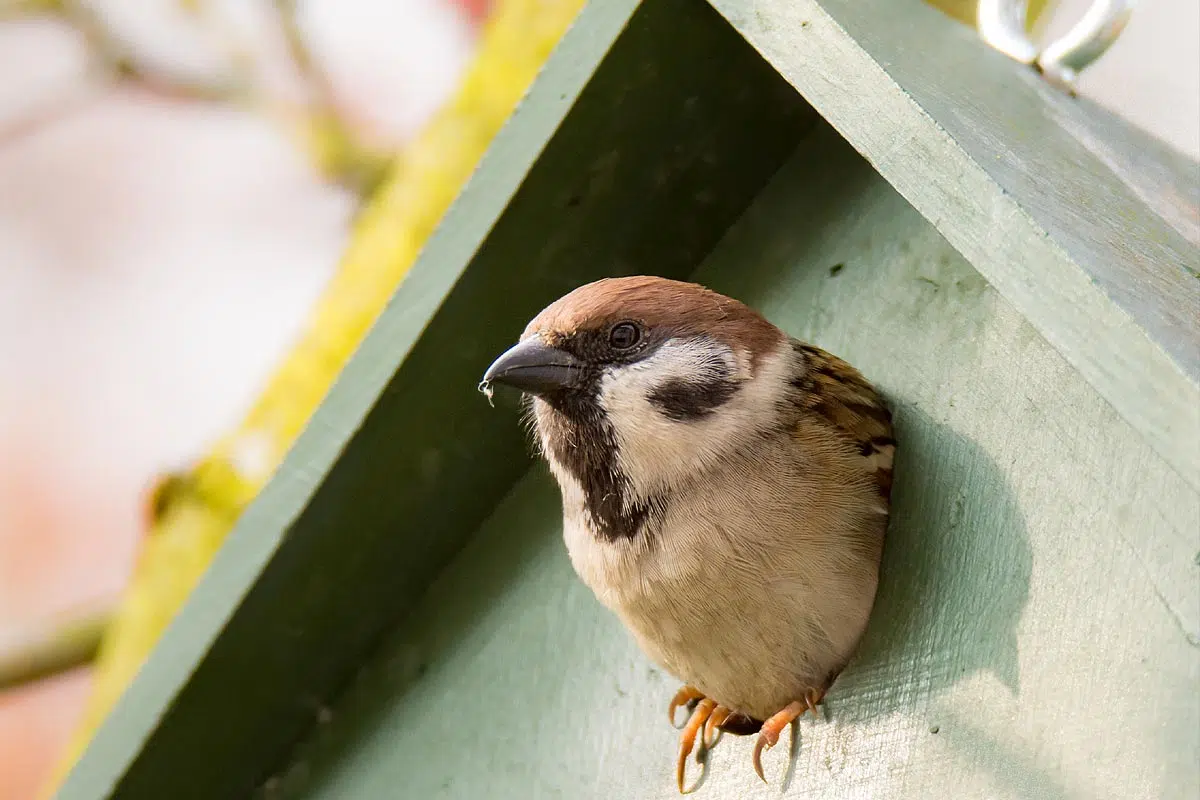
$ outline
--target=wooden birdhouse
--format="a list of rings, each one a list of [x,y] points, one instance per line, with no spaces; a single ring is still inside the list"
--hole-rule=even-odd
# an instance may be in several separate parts
[[[884,390],[895,409],[900,445],[880,595],[863,647],[827,698],[827,719],[799,723],[795,752],[771,751],[764,786],[749,767],[752,739],[727,736],[694,771],[698,797],[947,798],[1192,797],[1200,784],[1200,194],[1196,164],[984,43],[976,32],[914,2],[833,0],[595,0],[583,11],[270,484],[244,515],[208,574],[61,790],[62,800],[196,798],[673,798],[676,736],[664,713],[678,682],[655,668],[573,574],[562,543],[559,492],[532,454],[512,403],[492,408],[475,387],[487,366],[548,301],[600,275],[645,273],[691,278],[756,306],[785,330],[849,360]]]

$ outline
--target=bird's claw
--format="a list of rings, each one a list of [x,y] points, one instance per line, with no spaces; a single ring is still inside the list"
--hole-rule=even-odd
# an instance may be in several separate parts
[[[668,712],[670,724],[674,727],[678,727],[675,723],[675,715],[678,708],[687,705],[691,711],[699,700],[704,699],[704,694],[694,687],[690,686],[683,686],[673,697],[669,705]]]
[[[753,766],[759,778],[766,782],[761,760],[763,751],[771,748],[777,743],[782,730],[791,724],[806,712],[811,711],[814,716],[820,717],[817,707],[823,697],[823,693],[809,689],[802,700],[793,702],[763,723],[753,753]]]
[[[702,729],[710,718],[717,704],[707,697],[699,700],[681,734],[680,747],[676,775],[678,789],[681,794],[686,794],[684,786],[687,759],[694,748],[697,735]],[[705,746],[702,737],[702,750]]]
[[[766,749],[773,747],[778,740],[778,735],[768,735],[766,731],[762,731],[757,739],[753,753],[753,764],[755,771],[760,779],[765,783],[767,782],[765,776],[761,760],[762,752]]]
[[[681,794],[688,793],[684,786],[687,759],[696,747],[696,739],[701,740],[696,760],[701,761],[703,754],[715,745],[723,732],[723,725],[734,720],[744,721],[744,716],[723,705],[718,705],[693,686],[683,686],[672,699],[668,709],[669,721],[675,727],[675,713],[680,706],[687,706],[691,713],[682,729],[676,771],[677,786]],[[800,700],[793,702],[761,724],[753,753],[753,767],[759,778],[766,782],[762,761],[763,752],[775,746],[783,730],[808,711],[819,717],[818,707],[823,697],[823,692],[809,689]]]
[[[733,713],[732,710],[722,705],[716,705],[705,724],[701,740],[704,749],[711,749],[719,740],[722,734],[721,725],[726,722]]]

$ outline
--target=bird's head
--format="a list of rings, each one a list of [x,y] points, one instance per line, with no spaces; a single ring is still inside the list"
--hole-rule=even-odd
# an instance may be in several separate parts
[[[487,371],[481,387],[509,384],[533,399],[533,414],[542,450],[565,489],[571,480],[578,481],[594,515],[619,528],[621,514],[641,504],[651,504],[677,484],[719,462],[774,423],[794,372],[788,337],[750,307],[695,284],[642,276],[600,280],[576,289],[548,306],[529,323],[518,344],[499,357]]]

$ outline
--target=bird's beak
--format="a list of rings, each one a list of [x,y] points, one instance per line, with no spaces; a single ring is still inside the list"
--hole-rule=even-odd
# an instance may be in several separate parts
[[[558,390],[579,386],[584,372],[582,362],[569,353],[545,344],[536,335],[511,348],[499,357],[487,370],[480,385],[485,392],[494,384],[506,384],[530,395],[541,395]]]

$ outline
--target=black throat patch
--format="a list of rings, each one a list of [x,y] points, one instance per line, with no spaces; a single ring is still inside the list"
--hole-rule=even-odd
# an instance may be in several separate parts
[[[598,536],[607,541],[629,540],[639,535],[652,515],[661,510],[662,502],[657,500],[627,503],[630,491],[629,480],[620,469],[618,461],[618,446],[611,426],[592,398],[575,395],[545,400],[553,411],[543,417],[544,432],[550,455],[580,482]]]

